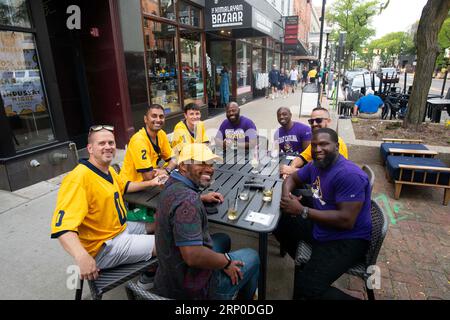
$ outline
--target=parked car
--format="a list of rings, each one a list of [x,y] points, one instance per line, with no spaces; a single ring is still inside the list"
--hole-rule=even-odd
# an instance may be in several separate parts
[[[383,74],[383,78],[387,78],[386,77],[390,78],[397,77],[399,73],[396,68],[390,67],[384,67],[386,68],[381,68],[381,70],[379,74]]]
[[[345,89],[346,95],[346,100],[355,101],[360,97],[364,95],[367,89],[371,88],[373,79],[372,74],[368,73],[369,74],[359,74],[354,77],[351,84],[346,85]],[[374,76],[375,90],[376,92],[379,87],[380,82],[380,78]]]
[[[366,69],[362,68],[358,68],[358,69],[349,70],[345,72],[343,80],[344,81],[344,85],[347,84],[351,84],[355,76],[363,74],[369,74],[369,71]]]

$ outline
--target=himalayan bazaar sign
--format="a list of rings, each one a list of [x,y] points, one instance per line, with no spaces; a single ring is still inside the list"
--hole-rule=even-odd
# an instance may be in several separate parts
[[[212,30],[229,27],[240,28],[244,28],[251,27],[252,13],[252,7],[247,3],[242,1],[230,0],[210,0],[206,2],[205,10],[206,12],[205,16],[206,30]]]

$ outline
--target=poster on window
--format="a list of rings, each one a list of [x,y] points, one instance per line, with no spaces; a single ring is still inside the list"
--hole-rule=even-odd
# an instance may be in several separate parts
[[[45,102],[40,81],[30,81],[26,82],[0,85],[0,93],[3,99],[5,108],[6,115],[10,117],[19,115],[26,115],[46,111]]]
[[[24,69],[26,68],[26,64],[25,60],[23,44],[24,40],[24,37],[23,33],[15,32],[0,32],[0,71],[10,71]]]

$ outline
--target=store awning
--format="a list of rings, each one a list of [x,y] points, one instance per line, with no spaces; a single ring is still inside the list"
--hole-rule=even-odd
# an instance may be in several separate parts
[[[312,61],[318,61],[318,58],[314,56],[302,55],[298,55],[300,56],[291,56],[291,59],[296,60],[303,60],[307,61],[305,60]]]
[[[284,44],[283,49],[284,47],[284,52],[287,54],[292,55],[292,58],[296,56],[308,56],[309,54],[309,52],[302,43],[303,42],[297,41],[297,44]]]

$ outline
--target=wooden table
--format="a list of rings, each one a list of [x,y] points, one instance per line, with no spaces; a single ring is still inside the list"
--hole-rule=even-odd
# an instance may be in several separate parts
[[[280,212],[279,207],[281,198],[282,184],[283,180],[279,177],[279,164],[290,164],[291,157],[272,158],[268,155],[263,155],[260,159],[259,174],[253,174],[250,162],[246,157],[236,152],[229,156],[225,155],[224,162],[216,165],[212,183],[210,187],[203,191],[203,193],[215,192],[219,192],[224,196],[225,200],[222,204],[217,205],[218,213],[208,215],[208,221],[230,227],[258,233],[259,239],[260,275],[258,287],[258,295],[260,300],[265,300],[266,294],[267,256],[268,238],[268,234],[276,228],[280,217]],[[250,189],[248,200],[244,201],[239,198],[237,202],[238,215],[237,219],[232,221],[228,219],[227,213],[228,209],[228,201],[234,205],[238,189],[242,192],[245,182],[253,179],[257,180],[267,188],[273,189],[272,202],[265,202],[261,199],[263,198],[262,190]],[[159,202],[160,188],[154,188],[147,191],[127,194],[123,198],[128,202],[145,206],[151,208],[156,209]],[[245,219],[251,211],[257,212],[274,216],[269,226],[253,222],[250,222]]]

